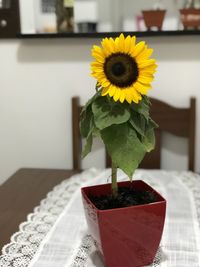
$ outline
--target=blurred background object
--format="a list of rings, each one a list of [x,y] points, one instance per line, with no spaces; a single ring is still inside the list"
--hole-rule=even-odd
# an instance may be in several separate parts
[[[12,37],[16,37],[16,35],[20,33],[20,23],[19,8],[19,4],[18,0],[13,1],[9,0],[0,0],[0,37],[10,38]]]
[[[78,28],[78,32],[82,33],[93,32],[97,32],[97,23],[95,22],[79,22],[78,24],[77,22]]]
[[[68,32],[72,33],[85,32],[110,32],[133,31],[146,31],[149,29],[153,30],[174,31],[183,30],[183,26],[180,18],[180,14],[179,10],[184,7],[196,9],[200,6],[200,0],[193,1],[189,0],[185,1],[186,0],[141,0],[139,1],[133,0],[62,0],[20,0],[20,11],[22,34],[31,33]],[[145,15],[141,15],[143,10],[145,11]],[[145,16],[146,23],[143,21]],[[152,10],[150,13],[146,11]],[[148,18],[150,14],[150,21]]]
[[[183,26],[185,30],[194,29],[200,29],[200,0],[186,0],[185,4],[183,9],[180,9],[181,19]]]
[[[144,10],[142,11],[143,17],[146,27],[148,31],[152,30],[152,28],[156,28],[154,29],[161,31],[166,11],[164,8],[164,6],[162,0],[157,0],[153,6],[153,9],[149,10]]]
[[[67,32],[71,33],[74,32],[74,0],[56,0],[55,6],[56,8],[56,14],[57,28],[57,32]]]

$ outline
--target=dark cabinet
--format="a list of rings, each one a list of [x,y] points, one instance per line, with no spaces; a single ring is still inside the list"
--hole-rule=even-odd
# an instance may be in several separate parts
[[[17,0],[1,0],[0,3],[0,38],[9,38],[16,37],[16,35],[20,33],[20,25],[19,6],[19,1]]]

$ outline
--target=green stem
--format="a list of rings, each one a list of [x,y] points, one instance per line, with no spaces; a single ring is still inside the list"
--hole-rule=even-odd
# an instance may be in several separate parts
[[[113,198],[116,198],[118,194],[118,190],[117,177],[117,167],[112,161],[112,176],[111,174],[112,178],[112,182],[111,186],[112,194]]]

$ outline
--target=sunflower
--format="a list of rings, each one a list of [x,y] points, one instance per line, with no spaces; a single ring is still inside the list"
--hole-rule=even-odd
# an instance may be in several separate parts
[[[157,65],[155,59],[149,59],[153,52],[153,49],[147,47],[146,43],[142,41],[136,44],[136,36],[131,37],[130,35],[125,38],[122,33],[120,36],[114,39],[112,38],[104,38],[101,43],[102,47],[94,45],[92,51],[92,55],[95,59],[95,61],[91,63],[92,76],[96,78],[101,89],[101,95],[103,96],[108,95],[116,101],[132,103],[133,102],[138,103],[142,99],[142,95],[146,95],[149,89],[151,89],[151,83],[154,78],[153,74],[155,73]]]

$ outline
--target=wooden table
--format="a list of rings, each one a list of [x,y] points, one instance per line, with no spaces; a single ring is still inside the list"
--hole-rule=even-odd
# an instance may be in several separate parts
[[[4,183],[0,187],[0,251],[3,246],[9,242],[12,234],[18,231],[18,227],[20,223],[26,220],[27,214],[31,213],[33,210],[52,188],[63,180],[67,178],[76,173],[75,171],[71,170],[64,170],[42,169],[34,169],[24,168],[19,170]]]

